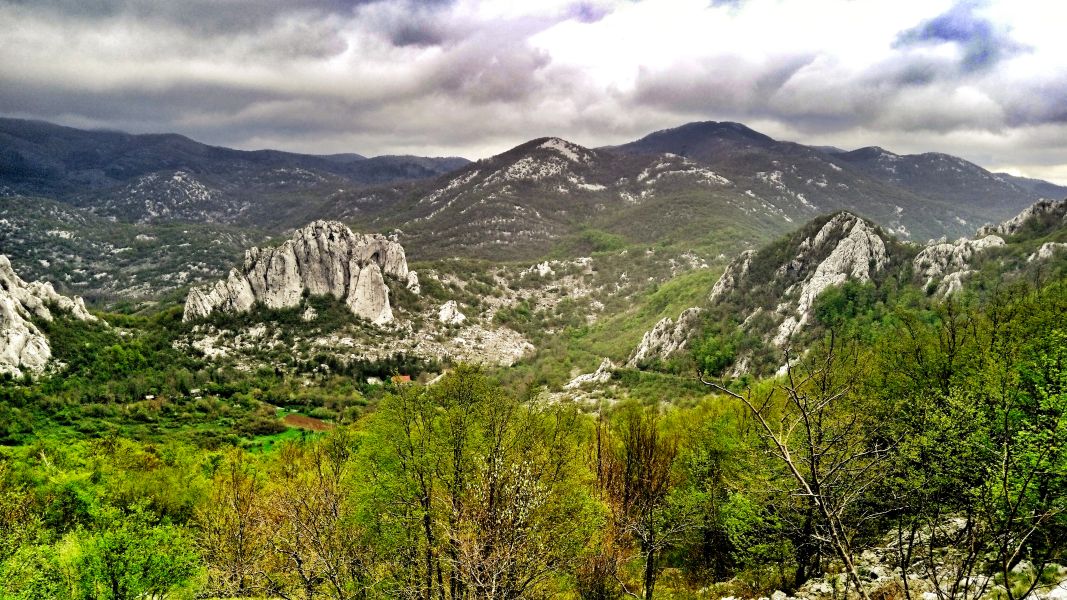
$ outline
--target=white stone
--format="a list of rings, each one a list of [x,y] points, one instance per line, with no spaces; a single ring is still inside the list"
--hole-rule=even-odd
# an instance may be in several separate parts
[[[1028,262],[1032,262],[1036,260],[1046,260],[1052,258],[1057,251],[1067,251],[1067,243],[1055,242],[1046,242],[1037,251],[1028,257]]]
[[[459,309],[458,303],[454,300],[449,300],[440,307],[438,314],[438,319],[442,324],[449,325],[457,325],[463,323],[467,318]]]
[[[1002,246],[1006,243],[998,235],[988,235],[978,239],[961,239],[951,243],[942,241],[929,245],[920,252],[913,261],[915,271],[924,279],[926,287],[937,282],[938,293],[946,296],[962,289],[962,278],[970,272],[970,260],[976,255],[990,248]]]
[[[842,284],[849,280],[865,282],[871,280],[873,275],[885,268],[889,260],[884,242],[875,230],[862,219],[844,211],[831,218],[813,238],[807,239],[801,244],[802,252],[817,253],[834,239],[838,239],[829,255],[819,263],[814,272],[801,284],[794,315],[787,316],[780,325],[773,341],[776,346],[782,347],[811,317],[810,311],[816,298],[829,287]],[[801,270],[805,262],[802,257],[798,257],[787,266]]]
[[[353,313],[379,325],[391,322],[393,318],[388,296],[388,291],[378,264],[373,262],[363,267],[359,272],[357,282],[351,289],[347,302],[348,307]]]
[[[710,299],[713,302],[721,298],[734,289],[747,273],[752,260],[756,253],[752,250],[748,250],[743,252],[731,262],[712,288]]]
[[[1014,217],[998,225],[987,225],[981,228],[978,233],[979,236],[997,233],[1004,235],[1013,235],[1019,232],[1030,219],[1047,215],[1058,215],[1063,222],[1067,224],[1067,200],[1056,200],[1042,199],[1025,209]]]

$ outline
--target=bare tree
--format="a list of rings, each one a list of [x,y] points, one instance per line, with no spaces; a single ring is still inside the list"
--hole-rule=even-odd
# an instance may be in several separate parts
[[[340,600],[348,600],[365,597],[371,585],[372,559],[349,513],[348,490],[344,480],[348,469],[351,439],[342,428],[313,443],[287,444],[279,455],[280,477],[269,498],[269,508],[265,511],[272,533],[268,541],[278,563],[270,576],[279,595],[289,598],[290,580],[295,576],[297,590],[308,600],[318,595]]]
[[[672,492],[676,491],[678,480],[675,465],[678,454],[678,439],[662,433],[658,413],[653,411],[633,409],[624,413],[617,440],[608,440],[604,445],[603,457],[599,461],[603,486],[612,509],[615,526],[621,534],[636,541],[644,563],[642,582],[644,599],[652,599],[660,568],[659,562],[664,551],[677,542],[684,533],[694,527],[694,519],[683,504],[673,501]],[[624,592],[635,597],[640,596],[623,585]]]
[[[841,353],[836,335],[832,332],[816,356],[802,365],[787,354],[785,376],[759,394],[751,389],[739,394],[724,385],[701,376],[704,384],[743,403],[758,424],[774,455],[785,467],[796,486],[796,493],[810,501],[817,519],[812,524],[811,535],[822,543],[828,544],[842,564],[849,580],[862,598],[868,598],[855,564],[854,536],[859,526],[872,516],[860,508],[863,497],[881,478],[879,467],[889,455],[890,446],[878,436],[877,415],[865,409],[857,389],[864,366],[854,348]]]
[[[221,471],[216,475],[208,501],[196,509],[195,521],[200,533],[196,538],[207,568],[209,584],[216,595],[237,597],[254,595],[262,590],[262,571],[266,548],[267,532],[263,529],[262,514],[262,485],[246,462],[244,451],[234,450],[228,456]]]

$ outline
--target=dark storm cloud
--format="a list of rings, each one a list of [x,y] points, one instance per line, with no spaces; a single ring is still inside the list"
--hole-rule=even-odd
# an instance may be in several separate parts
[[[982,4],[974,0],[966,0],[956,4],[948,11],[913,28],[901,33],[896,44],[901,47],[928,44],[953,43],[958,44],[962,51],[961,66],[967,71],[976,71],[990,68],[1006,57],[1023,50],[1023,46],[1012,40],[1005,29],[989,20],[976,15],[975,12]]]
[[[56,18],[95,21],[122,18],[157,24],[168,24],[204,34],[220,35],[259,30],[279,17],[296,13],[325,15],[351,13],[357,6],[367,3],[336,0],[180,0],[165,2],[154,0],[5,0],[0,3],[49,13]]]

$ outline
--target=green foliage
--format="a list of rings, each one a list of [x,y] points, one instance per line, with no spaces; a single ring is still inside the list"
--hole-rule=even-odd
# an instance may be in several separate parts
[[[699,371],[713,376],[717,376],[734,363],[737,357],[735,340],[724,340],[713,334],[694,342],[692,352]]]
[[[649,283],[588,324],[581,299],[568,298],[553,310],[538,310],[535,300],[496,313],[498,320],[537,339],[542,353],[519,367],[494,372],[460,365],[434,384],[367,385],[366,377],[439,369],[403,355],[372,362],[343,362],[317,351],[252,371],[217,365],[174,349],[185,330],[177,307],[151,315],[103,315],[110,326],[61,319],[45,324],[63,371],[0,387],[0,597],[69,598],[298,596],[375,598],[480,595],[487,574],[507,571],[518,597],[613,597],[654,587],[656,597],[767,596],[778,588],[791,593],[807,578],[836,568],[811,506],[737,400],[710,392],[691,375],[697,369],[720,375],[739,357],[765,351],[754,337],[736,334],[737,313],[710,313],[690,357],[649,371],[619,368],[608,383],[582,392],[601,403],[578,407],[538,392],[595,367],[601,356],[623,359],[651,323],[701,303],[718,272],[700,268],[661,284]],[[855,361],[829,374],[853,387],[846,402],[819,416],[824,433],[890,454],[870,486],[855,490],[854,501],[843,511],[856,552],[908,537],[961,518],[974,537],[950,539],[951,551],[915,549],[905,568],[922,577],[930,562],[975,551],[975,573],[998,574],[1006,600],[1024,597],[1052,564],[1067,559],[1067,331],[1067,286],[1060,280],[1004,283],[941,301],[891,279],[828,288],[816,301],[810,340],[843,339],[856,346]],[[778,380],[751,385],[773,423],[789,424],[792,410]],[[308,297],[325,326],[361,327],[330,298]],[[594,277],[647,279],[631,253],[621,253]],[[323,419],[324,433],[285,428],[280,418],[293,414]],[[298,311],[267,312],[269,323],[304,324]],[[243,315],[200,326],[250,327]],[[1036,565],[1032,574],[1011,571],[1020,556]],[[817,343],[799,367],[821,358]],[[805,394],[815,394],[808,379],[796,386]]]
[[[579,254],[598,253],[615,251],[623,249],[627,244],[623,236],[596,229],[588,228],[581,231],[578,235],[578,247],[584,251]]]
[[[98,532],[80,536],[77,553],[73,559],[72,567],[77,573],[76,587],[79,597],[96,600],[133,600],[145,597],[162,597],[190,581],[197,572],[199,560],[189,535],[184,529],[165,524],[151,524],[140,507],[135,506],[130,512],[107,511],[97,517],[101,527]]]

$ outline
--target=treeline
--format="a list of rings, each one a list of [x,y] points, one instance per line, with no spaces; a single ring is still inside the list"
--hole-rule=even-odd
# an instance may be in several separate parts
[[[703,375],[710,395],[694,408],[627,403],[588,408],[515,396],[478,368],[460,367],[432,386],[400,385],[355,424],[263,454],[108,439],[73,443],[41,439],[0,453],[0,598],[388,598],[435,599],[760,597],[777,590],[829,597],[898,598],[1023,598],[1053,581],[1067,551],[1067,286],[1060,282],[1035,291],[1021,286],[998,290],[979,306],[947,301],[932,308],[895,306],[861,335],[828,322],[824,338],[775,379],[746,385]]]

